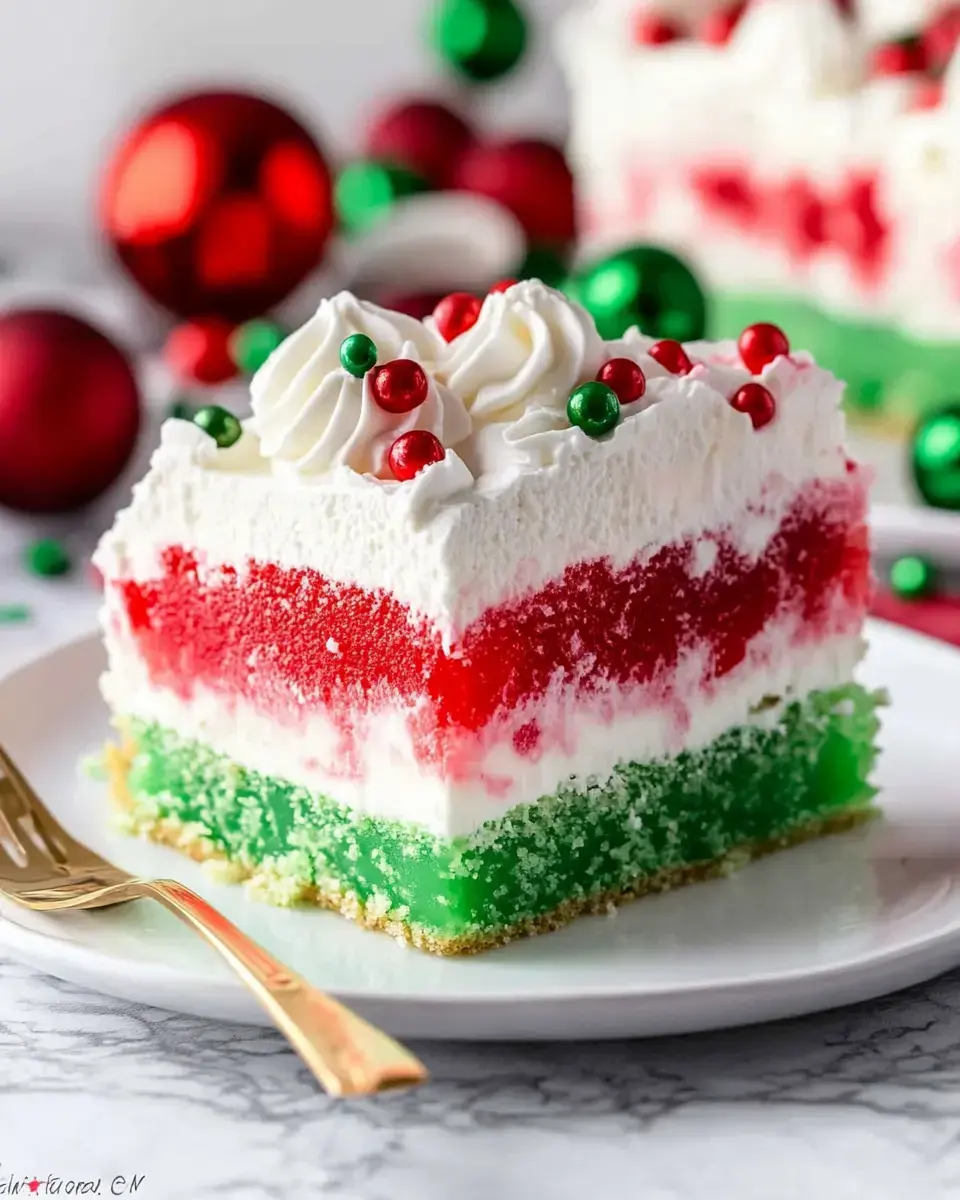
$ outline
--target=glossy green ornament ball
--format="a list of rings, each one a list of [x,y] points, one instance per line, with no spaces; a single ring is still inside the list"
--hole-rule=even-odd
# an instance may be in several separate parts
[[[376,363],[378,353],[376,345],[371,338],[366,335],[357,333],[349,336],[342,342],[340,349],[340,359],[342,367],[350,374],[360,379],[369,372]]]
[[[912,473],[917,487],[924,500],[933,507],[960,511],[960,405],[954,404],[931,414],[922,420],[913,437],[911,452]]]
[[[704,292],[690,268],[677,257],[657,247],[637,246],[624,249],[587,267],[572,279],[565,290],[591,313],[603,338],[617,339],[635,325],[647,336],[684,342],[703,338],[706,329],[707,309]]]
[[[283,328],[275,322],[264,319],[255,319],[240,325],[231,336],[229,342],[230,355],[238,370],[249,375],[255,374],[271,355],[284,341],[286,334]]]
[[[487,82],[508,73],[523,57],[528,41],[527,21],[513,0],[438,0],[433,17],[433,41],[444,62],[473,82]]]
[[[340,174],[335,186],[335,204],[340,221],[347,232],[358,233],[369,229],[383,219],[398,200],[427,190],[428,185],[422,177],[402,167],[373,160],[359,160],[346,166]]]
[[[889,582],[892,591],[902,599],[916,599],[930,594],[933,590],[935,582],[935,570],[930,562],[918,555],[905,555],[894,562],[889,573]]]
[[[60,542],[51,538],[45,538],[34,542],[27,547],[25,554],[26,566],[31,573],[43,577],[54,577],[64,575],[70,571],[72,562],[68,552]]]
[[[608,386],[597,381],[590,381],[579,386],[571,392],[567,405],[567,414],[571,424],[580,427],[588,436],[597,438],[613,429],[620,419],[620,404],[616,393]]]
[[[242,436],[242,426],[237,417],[221,406],[211,405],[200,408],[191,418],[195,424],[215,440],[218,447],[226,449],[235,444]]]

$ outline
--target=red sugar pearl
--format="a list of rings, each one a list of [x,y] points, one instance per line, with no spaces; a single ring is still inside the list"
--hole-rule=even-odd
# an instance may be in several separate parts
[[[771,392],[761,384],[756,382],[749,382],[741,387],[730,399],[731,406],[737,411],[749,416],[755,429],[760,429],[772,421],[776,413],[776,402]]]
[[[918,39],[908,38],[902,40],[882,43],[874,48],[870,62],[870,74],[872,78],[896,76],[918,72],[926,70],[926,56],[922,42]]]
[[[429,387],[425,372],[419,364],[410,359],[398,359],[387,363],[373,371],[370,378],[373,397],[380,407],[393,414],[404,414],[421,405],[427,398]]]
[[[743,363],[752,374],[759,374],[764,368],[778,357],[789,355],[790,345],[785,333],[777,326],[769,323],[758,323],[748,327],[742,332],[738,341],[738,347]]]
[[[450,342],[473,327],[478,320],[483,302],[477,297],[467,292],[456,292],[443,298],[436,307],[433,314],[439,332],[446,342]]]
[[[402,481],[413,479],[426,466],[444,459],[445,451],[439,439],[429,431],[415,430],[403,434],[394,441],[388,455],[388,463],[396,479]]]
[[[664,16],[646,11],[641,11],[636,16],[633,22],[632,31],[634,43],[640,45],[664,45],[680,39],[685,35],[678,24]]]
[[[692,370],[693,365],[683,346],[677,340],[665,339],[654,343],[647,352],[651,357],[672,374],[679,375],[686,375]]]
[[[622,406],[638,401],[644,394],[646,389],[646,380],[642,369],[630,359],[622,358],[614,358],[605,363],[600,369],[596,379],[610,388],[617,396]]]
[[[747,0],[740,0],[740,2],[731,4],[725,8],[715,9],[704,18],[698,30],[701,40],[709,44],[720,46],[726,45],[740,21],[747,7]]]
[[[507,278],[494,283],[489,290],[492,293],[501,293],[508,290],[519,282],[516,278]]]

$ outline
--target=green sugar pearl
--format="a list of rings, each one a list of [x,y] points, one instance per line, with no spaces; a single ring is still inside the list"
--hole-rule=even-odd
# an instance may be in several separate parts
[[[219,406],[211,405],[200,408],[193,416],[193,422],[213,439],[220,448],[228,448],[236,443],[242,436],[242,427],[240,421],[227,410]]]
[[[377,347],[371,338],[363,334],[358,334],[349,335],[342,343],[340,349],[340,360],[343,367],[348,373],[357,378],[361,378],[375,366],[377,359]]]
[[[229,342],[229,349],[232,360],[238,369],[245,374],[253,375],[283,342],[286,335],[282,327],[271,321],[258,319],[249,321],[238,327],[231,336]]]
[[[960,405],[953,404],[929,415],[922,420],[912,440],[912,467],[914,480],[924,500],[932,506],[960,512]]]
[[[929,594],[933,589],[935,581],[935,572],[933,566],[925,559],[916,555],[905,555],[894,562],[890,570],[889,579],[891,588],[898,597],[908,600],[920,598]]]
[[[33,574],[43,577],[54,577],[66,574],[71,568],[72,563],[69,555],[60,542],[54,539],[41,539],[28,546],[25,552],[25,562],[28,570]]]
[[[588,436],[597,438],[613,429],[618,423],[620,416],[620,404],[616,393],[608,386],[597,381],[591,381],[578,386],[570,395],[567,405],[567,414],[571,424],[580,427]]]

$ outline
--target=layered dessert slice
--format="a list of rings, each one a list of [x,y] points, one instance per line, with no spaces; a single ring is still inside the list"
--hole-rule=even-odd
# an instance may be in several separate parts
[[[274,903],[316,902],[435,953],[475,952],[642,894],[721,872],[763,852],[853,824],[870,811],[876,700],[853,681],[870,587],[863,472],[845,456],[840,384],[770,326],[751,327],[736,344],[653,343],[636,332],[604,344],[584,310],[539,283],[522,283],[479,299],[452,296],[424,324],[340,294],[282,345],[253,381],[253,418],[241,426],[221,412],[167,424],[149,472],[97,552],[107,588],[103,624],[110,663],[102,684],[121,736],[110,756],[114,795],[129,829],[222,864]]]

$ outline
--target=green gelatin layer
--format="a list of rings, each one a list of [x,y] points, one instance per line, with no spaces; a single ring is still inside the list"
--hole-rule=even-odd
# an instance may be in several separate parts
[[[134,721],[123,724],[133,754],[125,766],[125,802],[132,805],[130,824],[142,832],[189,846],[195,854],[227,858],[243,874],[269,881],[275,901],[312,898],[441,953],[469,951],[556,923],[616,899],[705,873],[703,869],[840,825],[849,815],[867,810],[874,792],[868,777],[875,758],[877,696],[851,685],[758,714],[757,723],[731,729],[705,748],[657,761],[619,764],[610,777],[582,788],[569,785],[536,803],[519,806],[468,836],[446,841],[408,823],[354,815],[332,801],[279,779],[257,774],[157,726]]]
[[[920,341],[889,324],[857,320],[827,312],[801,300],[779,295],[742,296],[719,293],[711,299],[710,337],[735,339],[746,326],[761,320],[780,325],[795,348],[809,351],[818,362],[847,383],[846,404],[851,417],[864,423],[885,424],[892,430],[908,431],[924,413],[960,398],[960,339],[954,342]]]

